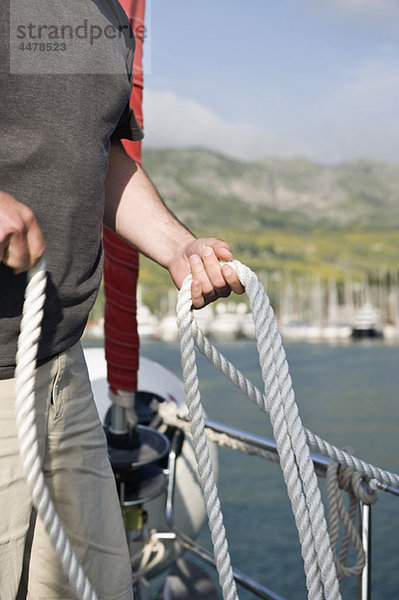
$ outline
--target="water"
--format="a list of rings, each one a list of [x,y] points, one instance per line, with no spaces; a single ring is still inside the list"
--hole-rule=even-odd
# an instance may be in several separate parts
[[[356,455],[387,469],[399,473],[399,439],[398,435],[399,411],[399,347],[374,343],[340,346],[294,343],[285,345],[300,414],[305,426],[339,447],[351,447]],[[219,489],[233,564],[253,578],[290,600],[303,600],[307,597],[298,539],[284,484],[279,467],[255,457],[248,457],[228,449],[220,449]],[[397,600],[399,596],[399,499],[382,492],[373,510],[373,571],[372,600]],[[257,434],[272,437],[271,429],[265,416],[201,356],[199,362],[202,399],[208,418]],[[236,341],[217,345],[224,355],[257,385],[262,387],[255,346],[253,342]],[[142,354],[159,362],[181,377],[180,357],[177,344],[147,342],[142,344]],[[351,582],[343,584],[343,599],[356,599],[356,586]],[[253,595],[239,587],[240,600],[249,600]],[[209,535],[204,530],[200,542],[210,547]]]

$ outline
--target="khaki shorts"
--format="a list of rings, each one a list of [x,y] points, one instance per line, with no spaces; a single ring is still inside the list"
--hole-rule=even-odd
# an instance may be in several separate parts
[[[130,562],[114,478],[108,459],[106,441],[93,399],[82,350],[79,344],[37,369],[36,386],[37,421],[45,478],[58,513],[75,552],[100,600],[129,600],[133,599]],[[40,521],[33,513],[28,489],[22,474],[18,450],[14,408],[14,380],[0,380],[0,600],[41,599],[76,600]]]

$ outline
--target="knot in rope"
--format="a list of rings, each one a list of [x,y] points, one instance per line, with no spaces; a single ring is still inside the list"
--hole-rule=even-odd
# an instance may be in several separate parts
[[[370,505],[374,504],[377,501],[378,497],[376,490],[372,490],[369,485],[369,478],[363,476],[359,473],[346,466],[338,465],[338,468],[336,472],[337,482],[340,488],[349,494],[354,496],[358,500],[365,504]],[[331,473],[333,473],[333,469],[331,467]],[[331,462],[329,466],[331,466]]]
[[[377,501],[377,493],[368,487],[368,480],[359,473],[354,471],[348,467],[340,465],[331,460],[327,469],[327,495],[329,511],[330,538],[335,564],[340,582],[345,577],[354,577],[361,574],[365,565],[366,558],[356,521],[360,514],[359,502],[370,505]],[[354,547],[356,555],[356,562],[351,566],[346,565],[350,543]],[[347,492],[350,504],[346,507],[340,490]],[[339,539],[340,519],[343,527],[343,534],[340,547],[338,549]]]
[[[149,536],[145,541],[144,545],[140,552],[135,556],[130,557],[133,570],[133,578],[137,581],[147,576],[152,569],[162,564],[166,554],[166,547],[156,536],[156,530],[151,530]]]

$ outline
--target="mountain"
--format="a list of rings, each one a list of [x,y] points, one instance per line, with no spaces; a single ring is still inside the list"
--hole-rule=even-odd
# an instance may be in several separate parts
[[[396,278],[399,271],[399,166],[383,162],[365,159],[333,165],[324,165],[302,159],[289,159],[270,158],[254,162],[241,162],[204,149],[146,149],[143,154],[143,165],[168,205],[185,224],[199,236],[219,236],[229,242],[236,257],[259,273],[285,272],[297,276],[314,276],[343,282],[348,276],[359,281],[366,275],[369,279],[379,280],[381,273],[388,272]],[[144,285],[155,288],[169,282],[168,276],[146,259],[142,259],[141,280]]]
[[[245,163],[202,149],[146,149],[143,156],[143,164],[167,202],[185,222],[194,227],[211,224],[220,219],[232,226],[245,215],[247,228],[263,226],[296,227],[312,227],[319,225],[329,228],[348,229],[359,228],[363,230],[381,228],[393,229],[399,226],[399,166],[367,159],[333,165],[324,165],[302,159],[287,159],[269,158],[261,161]]]

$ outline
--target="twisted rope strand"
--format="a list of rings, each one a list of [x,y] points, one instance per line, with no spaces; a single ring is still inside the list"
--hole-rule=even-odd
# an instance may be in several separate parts
[[[200,398],[198,378],[195,356],[194,340],[191,334],[191,322],[192,318],[191,305],[190,280],[186,279],[179,295],[177,309],[183,375],[187,404],[189,411],[190,424],[194,450],[198,466],[199,478],[203,491],[209,523],[215,558],[224,600],[239,600],[234,579],[220,504],[214,475],[210,457],[208,442],[206,437],[203,413]]]
[[[24,474],[32,496],[32,500],[39,516],[42,521],[64,571],[79,600],[97,600],[97,597],[76,557],[59,518],[57,514],[43,475],[38,442],[38,434],[35,418],[35,366],[45,297],[46,277],[45,262],[42,258],[39,263],[29,272],[16,358],[16,400],[15,405],[17,426],[21,460]]]
[[[250,299],[251,306],[256,325],[259,360],[265,385],[265,410],[269,415],[273,430],[284,478],[291,503],[301,545],[305,572],[309,594],[309,598],[322,598],[322,583],[313,533],[309,517],[308,509],[300,478],[295,448],[295,440],[292,440],[284,412],[284,400],[282,396],[280,373],[281,365],[277,364],[273,344],[277,334],[269,302],[263,304],[258,300],[261,296],[260,288],[255,289],[253,277],[248,280],[247,272],[238,273]]]
[[[304,558],[306,573],[306,562],[315,559],[320,573],[318,577],[324,588],[324,594],[327,599],[340,597],[338,582],[335,571],[333,557],[330,546],[323,506],[317,480],[299,415],[284,349],[272,308],[262,285],[251,270],[235,261],[234,265],[241,281],[246,289],[250,302],[254,321],[257,325],[257,343],[260,364],[265,385],[265,394],[268,399],[271,420],[273,425],[273,408],[282,412],[282,418],[286,424],[286,429],[273,427],[277,444],[280,437],[287,445],[293,459],[284,464],[285,457],[281,455],[281,464],[294,514],[299,522],[298,532],[310,530],[312,534],[311,542],[313,547]],[[273,381],[277,381],[278,393],[273,393]],[[302,496],[305,507],[297,499]]]

